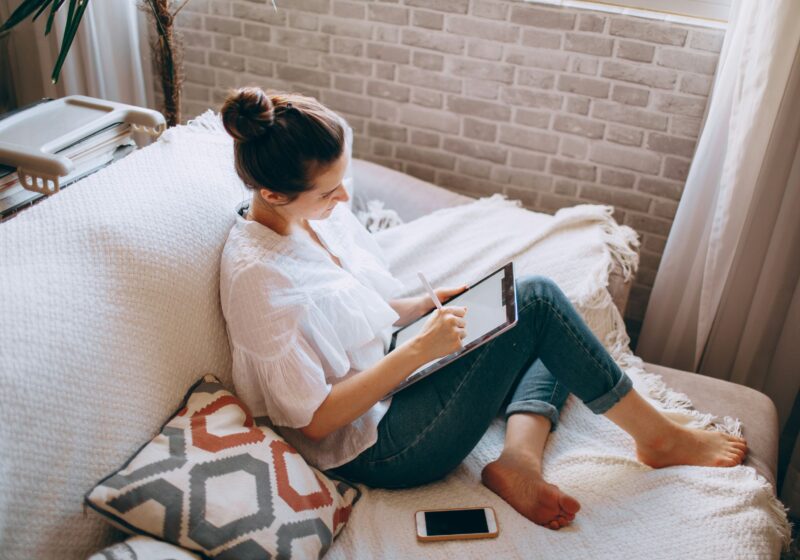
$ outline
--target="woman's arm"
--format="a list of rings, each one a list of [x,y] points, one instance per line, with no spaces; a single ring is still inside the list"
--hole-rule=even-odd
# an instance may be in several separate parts
[[[334,385],[326,398],[317,409],[308,425],[299,429],[304,436],[314,441],[319,441],[336,430],[352,422],[363,414],[419,367],[435,358],[450,354],[461,346],[461,339],[466,336],[464,316],[466,312],[465,307],[447,307],[434,312],[423,328],[422,332],[386,355],[374,365]]]
[[[398,313],[399,317],[393,326],[404,326],[412,322],[433,307],[433,303],[430,302],[430,307],[426,308],[423,296],[421,296],[391,300],[387,303]],[[429,301],[431,297],[426,297]]]

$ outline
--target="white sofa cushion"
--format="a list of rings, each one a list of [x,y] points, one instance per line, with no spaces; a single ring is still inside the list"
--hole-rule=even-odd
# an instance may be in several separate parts
[[[90,556],[87,560],[201,560],[199,556],[179,547],[145,536],[136,536],[105,548]]]
[[[168,131],[160,141],[79,182],[1,225],[2,272],[0,276],[0,482],[0,540],[5,558],[83,558],[118,538],[98,516],[81,516],[82,494],[155,434],[163,421],[198,377],[211,371],[230,387],[230,353],[219,301],[219,259],[238,204],[247,195],[233,168],[232,141],[223,134],[210,134],[201,128],[181,127]]]
[[[197,377],[212,371],[231,390],[231,356],[219,300],[219,258],[238,206],[251,197],[233,167],[233,142],[210,111],[190,125],[171,128],[159,140],[0,225],[0,448],[0,540],[5,558],[84,557],[121,537],[96,516],[80,515],[82,496],[93,484],[128,458],[142,442],[151,439]],[[358,163],[353,161],[346,175],[346,180]],[[353,136],[348,132],[348,150]]]

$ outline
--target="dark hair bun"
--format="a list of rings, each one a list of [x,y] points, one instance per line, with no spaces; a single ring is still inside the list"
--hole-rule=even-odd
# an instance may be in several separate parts
[[[274,121],[274,107],[270,97],[259,87],[244,87],[235,91],[228,96],[221,109],[223,124],[227,132],[237,141],[244,142],[261,136],[267,132]]]

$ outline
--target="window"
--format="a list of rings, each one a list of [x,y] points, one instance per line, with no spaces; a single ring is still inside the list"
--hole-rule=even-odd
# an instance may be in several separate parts
[[[683,15],[723,21],[727,21],[731,0],[618,0],[606,2],[608,3],[628,7]]]
[[[732,0],[526,0],[533,3],[549,4],[615,13],[628,14],[635,16],[714,27],[725,28]]]

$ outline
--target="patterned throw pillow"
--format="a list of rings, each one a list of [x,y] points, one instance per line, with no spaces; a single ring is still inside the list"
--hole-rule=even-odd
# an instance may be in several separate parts
[[[124,530],[151,536],[218,559],[309,558],[321,557],[344,526],[360,491],[346,483],[332,480],[306,463],[299,454],[270,428],[255,422],[247,408],[213,376],[207,375],[190,389],[182,407],[163,427],[158,435],[143,447],[119,470],[103,480],[86,495],[86,503]]]

